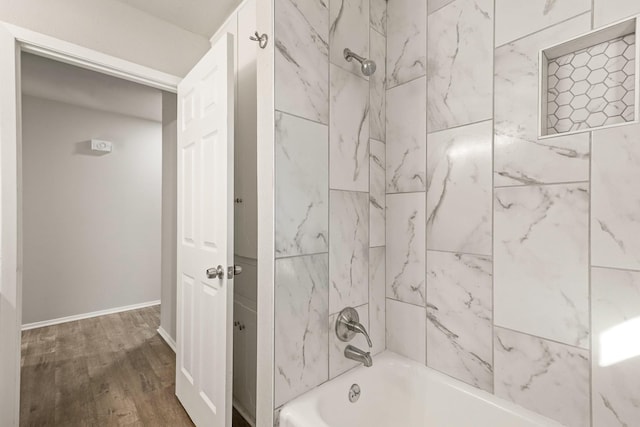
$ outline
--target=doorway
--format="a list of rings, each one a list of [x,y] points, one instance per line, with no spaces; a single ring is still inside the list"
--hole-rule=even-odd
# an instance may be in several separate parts
[[[143,425],[193,425],[175,396],[175,358],[170,347],[175,348],[176,318],[175,260],[176,232],[176,95],[33,55],[22,53],[22,127],[23,261],[23,312],[26,325],[22,341],[22,383],[20,425],[57,425],[77,422],[103,424],[140,421]],[[236,410],[233,411],[233,426],[250,426]],[[70,83],[87,82],[86,87],[66,87]],[[247,328],[244,322],[237,321],[238,332]],[[56,289],[62,283],[66,288]]]
[[[175,396],[175,356],[170,346],[175,334],[175,286],[175,282],[176,130],[176,96],[159,90],[24,52],[21,56],[22,168],[23,332],[21,362],[21,425],[50,425],[140,423],[151,426],[162,420],[173,425],[192,425]],[[160,329],[169,344],[164,342],[156,330]]]

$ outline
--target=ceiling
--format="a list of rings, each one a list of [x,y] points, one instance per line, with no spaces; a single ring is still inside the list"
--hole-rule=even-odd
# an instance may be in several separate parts
[[[240,4],[242,0],[117,0],[165,21],[169,22],[188,31],[210,38],[236,7]]]
[[[23,53],[21,65],[21,79],[22,93],[26,95],[98,110],[146,119],[160,122],[162,118],[162,91],[99,73],[30,54]]]

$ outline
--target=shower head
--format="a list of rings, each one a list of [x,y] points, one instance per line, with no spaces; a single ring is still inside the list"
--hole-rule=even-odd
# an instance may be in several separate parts
[[[345,59],[349,62],[353,59],[357,60],[361,65],[361,72],[366,76],[371,76],[376,70],[376,64],[374,61],[361,57],[353,52],[348,48],[344,48],[344,55]]]

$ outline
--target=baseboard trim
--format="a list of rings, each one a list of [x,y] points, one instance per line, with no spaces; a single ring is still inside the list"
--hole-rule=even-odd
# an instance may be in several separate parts
[[[144,308],[154,306],[160,304],[160,299],[148,302],[124,306],[81,314],[43,321],[26,324],[22,325],[22,331],[45,327],[80,320],[106,315]]]
[[[256,427],[256,422],[251,417],[241,404],[234,397],[233,402],[233,406],[238,412],[252,427]]]
[[[162,326],[160,326],[157,330],[158,333],[172,350],[175,354],[176,352],[176,342]]]

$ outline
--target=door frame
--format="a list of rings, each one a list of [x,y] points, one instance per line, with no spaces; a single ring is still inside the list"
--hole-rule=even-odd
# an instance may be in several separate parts
[[[0,244],[1,249],[0,310],[0,426],[18,426],[20,409],[20,377],[22,305],[22,245],[21,164],[22,139],[21,116],[21,98],[17,96],[7,100],[10,104],[1,105],[10,112],[0,115],[0,218],[1,229]],[[13,37],[14,52],[2,51],[3,55],[15,55],[15,87],[9,87],[5,90],[20,92],[20,52],[26,52],[162,90],[167,92],[176,93],[181,78],[147,67],[13,25],[0,22],[0,30]]]
[[[257,379],[257,427],[271,427],[274,421],[274,287],[275,232],[274,228],[275,196],[274,176],[275,172],[275,113],[274,92],[275,60],[274,37],[274,0],[257,0],[257,25],[270,39],[266,49],[257,50],[257,121],[258,213],[260,220],[258,224],[258,350],[256,371]],[[21,239],[22,235],[20,187],[18,163],[22,141],[20,97],[8,100],[15,103],[15,116],[0,114],[0,425],[10,427],[19,425],[20,399],[20,371],[22,302],[22,258]],[[20,52],[27,52],[177,94],[177,86],[181,78],[91,49],[0,21],[0,30],[13,35],[16,59]],[[20,88],[20,68],[16,67],[16,85]]]

